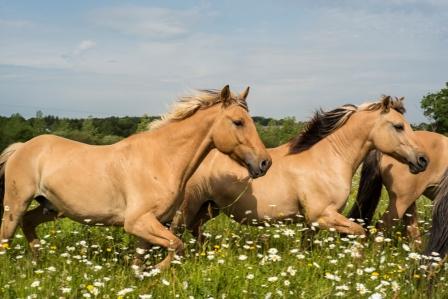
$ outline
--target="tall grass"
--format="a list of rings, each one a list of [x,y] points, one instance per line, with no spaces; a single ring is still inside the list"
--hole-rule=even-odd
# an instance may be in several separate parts
[[[134,250],[134,239],[118,228],[85,226],[66,219],[43,225],[38,229],[42,240],[38,256],[33,258],[20,231],[16,235],[14,242],[5,254],[0,255],[0,298],[331,298],[335,297],[356,298],[425,298],[429,297],[426,263],[422,263],[423,257],[413,250],[399,225],[386,237],[372,228],[368,237],[341,236],[334,232],[324,231],[318,232],[312,239],[312,250],[301,249],[303,231],[307,229],[303,223],[266,223],[258,227],[239,225],[224,215],[220,215],[205,226],[206,241],[200,245],[186,232],[182,237],[186,245],[185,255],[174,262],[170,269],[161,273],[149,268],[143,271],[135,271],[131,266]],[[446,268],[440,267],[433,283],[431,295],[435,298],[447,298]],[[427,232],[429,227],[430,207],[429,201],[422,199],[419,203],[422,231]],[[148,252],[146,261],[149,266],[165,257],[165,250],[155,247]],[[384,202],[380,210],[384,210]]]

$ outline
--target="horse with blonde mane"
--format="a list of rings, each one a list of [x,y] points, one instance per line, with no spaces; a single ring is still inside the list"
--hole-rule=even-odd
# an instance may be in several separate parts
[[[368,152],[375,148],[408,164],[410,172],[416,173],[425,170],[427,159],[409,124],[402,115],[404,108],[401,100],[385,96],[380,101],[359,106],[346,105],[328,112],[318,111],[302,133],[290,142],[268,150],[273,160],[273,164],[268,174],[254,181],[250,180],[240,166],[217,151],[211,151],[207,157],[189,181],[186,188],[186,198],[181,208],[181,213],[174,220],[172,225],[173,229],[183,224],[198,237],[201,225],[210,218],[216,216],[218,210],[207,208],[210,202],[227,215],[232,215],[234,220],[241,223],[256,224],[266,220],[283,220],[300,221],[300,216],[304,217],[308,224],[317,223],[321,229],[334,229],[341,233],[361,235],[365,234],[364,228],[341,214],[350,192],[353,175]]]
[[[93,146],[50,135],[38,136],[24,143],[16,143],[7,148],[0,157],[0,175],[5,184],[2,192],[3,214],[0,231],[1,249],[6,248],[20,222],[31,249],[38,239],[34,228],[42,222],[54,220],[58,213],[78,222],[91,225],[100,224],[104,225],[123,226],[126,232],[135,236],[141,241],[141,248],[153,244],[168,248],[168,256],[156,266],[162,268],[168,267],[175,253],[182,252],[183,242],[161,224],[170,221],[181,203],[187,181],[210,151],[215,148],[247,169],[252,178],[263,176],[271,165],[271,159],[257,133],[254,123],[249,115],[246,100],[248,88],[240,95],[232,94],[228,85],[221,90],[203,90],[194,95],[181,98],[163,118],[154,124],[152,130],[133,135],[113,145]],[[56,210],[45,213],[42,205],[27,213],[27,208],[33,199],[50,204]]]
[[[370,223],[380,199],[382,186],[384,185],[389,195],[389,206],[376,226],[386,232],[403,219],[406,226],[406,231],[416,247],[420,247],[421,241],[421,236],[418,226],[416,200],[423,195],[434,201],[432,225],[426,253],[437,252],[444,257],[448,251],[448,224],[446,220],[448,213],[448,138],[440,134],[424,131],[416,131],[415,135],[431,161],[426,171],[414,175],[406,171],[406,165],[386,155],[373,151],[366,157],[363,164],[357,198],[350,213],[350,217],[363,218],[366,223]]]

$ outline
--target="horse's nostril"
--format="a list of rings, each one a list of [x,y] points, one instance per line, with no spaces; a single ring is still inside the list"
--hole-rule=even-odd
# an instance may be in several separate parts
[[[428,159],[424,156],[423,155],[418,157],[418,162],[420,166],[425,167],[426,167],[428,163]]]
[[[267,160],[262,160],[260,163],[260,168],[262,171],[266,171],[269,166],[269,161]]]

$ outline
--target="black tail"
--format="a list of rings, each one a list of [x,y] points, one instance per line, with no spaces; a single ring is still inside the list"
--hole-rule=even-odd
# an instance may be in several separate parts
[[[442,258],[447,254],[448,248],[448,223],[447,219],[448,215],[448,170],[446,170],[439,186],[435,200],[434,199],[435,203],[432,214],[432,227],[431,227],[429,240],[427,246],[425,250],[425,254],[430,256],[431,252],[438,252]]]
[[[366,225],[370,225],[372,219],[375,211],[380,199],[382,187],[382,179],[379,166],[380,158],[381,153],[376,150],[372,150],[364,159],[361,174],[357,196],[356,200],[348,216],[349,218],[360,219],[364,219]]]

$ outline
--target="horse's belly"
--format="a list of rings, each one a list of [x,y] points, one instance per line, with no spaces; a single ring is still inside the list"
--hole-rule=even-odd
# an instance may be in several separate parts
[[[72,182],[67,184],[45,184],[41,191],[41,195],[48,199],[52,205],[56,208],[59,214],[79,222],[89,224],[120,225],[123,223],[125,208],[125,202],[122,196],[106,186],[92,186],[89,184],[72,184]]]

